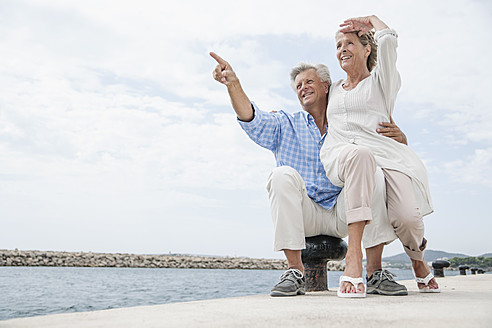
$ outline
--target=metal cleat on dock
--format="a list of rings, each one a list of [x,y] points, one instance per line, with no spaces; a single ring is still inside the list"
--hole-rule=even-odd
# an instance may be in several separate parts
[[[345,257],[347,250],[347,243],[340,238],[324,235],[318,235],[320,236],[306,237],[306,247],[301,254],[305,270],[306,286],[306,291],[324,291],[328,290],[327,277],[327,262],[331,260],[341,260]]]
[[[434,276],[437,277],[444,277],[444,268],[445,268],[450,266],[450,262],[445,260],[437,260],[431,263],[434,270]]]
[[[467,271],[470,267],[466,265],[460,265],[459,267],[460,275],[466,275],[466,269]]]

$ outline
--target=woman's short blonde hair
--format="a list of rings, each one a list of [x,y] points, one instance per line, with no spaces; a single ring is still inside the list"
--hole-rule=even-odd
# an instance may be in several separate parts
[[[375,41],[374,37],[374,33],[373,31],[369,31],[360,36],[358,36],[359,40],[364,47],[368,45],[370,45],[371,49],[371,52],[367,60],[367,67],[370,73],[375,66],[376,66],[377,60],[377,44]]]

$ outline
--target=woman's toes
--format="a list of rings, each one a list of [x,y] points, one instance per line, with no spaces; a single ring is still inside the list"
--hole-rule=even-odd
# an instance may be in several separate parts
[[[346,293],[350,293],[354,292],[352,290],[352,285],[350,283],[344,282],[344,286],[342,288],[343,292]]]

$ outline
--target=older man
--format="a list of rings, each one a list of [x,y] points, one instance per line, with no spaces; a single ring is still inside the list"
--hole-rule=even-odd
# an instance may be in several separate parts
[[[304,269],[301,258],[301,250],[305,248],[305,237],[323,234],[342,238],[347,236],[347,225],[345,218],[344,191],[329,181],[319,158],[319,152],[324,141],[328,125],[326,112],[331,81],[328,68],[320,64],[314,66],[303,63],[291,70],[292,87],[296,92],[303,110],[292,114],[282,112],[264,112],[249,100],[230,64],[214,53],[209,53],[218,63],[213,73],[214,79],[226,86],[240,125],[254,142],[274,153],[278,165],[269,176],[267,186],[275,232],[274,251],[284,251],[288,264],[288,270],[281,276],[280,281],[271,291],[271,296],[291,296],[304,294]],[[368,293],[387,295],[408,295],[405,286],[396,283],[389,272],[382,270],[381,258],[384,245],[396,239],[393,228],[389,223],[385,203],[385,189],[383,176],[379,169],[376,173],[376,190],[373,202],[373,221],[366,227],[363,239],[367,257]],[[406,144],[406,137],[393,122],[383,122],[378,132]],[[357,158],[348,168],[353,174],[354,178],[358,179]]]

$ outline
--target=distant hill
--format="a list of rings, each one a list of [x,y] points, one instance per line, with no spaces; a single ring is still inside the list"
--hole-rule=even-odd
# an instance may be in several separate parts
[[[485,253],[487,254],[479,255],[482,257],[492,257],[492,253]]]
[[[466,257],[470,257],[471,256],[459,253],[450,253],[442,251],[432,250],[425,250],[425,261],[430,262],[439,259],[446,258],[450,259],[455,257],[459,257],[461,258]],[[394,263],[409,263],[410,260],[406,253],[402,253],[392,256],[383,258],[383,262]],[[487,257],[491,257],[492,253],[488,253],[481,256]]]

